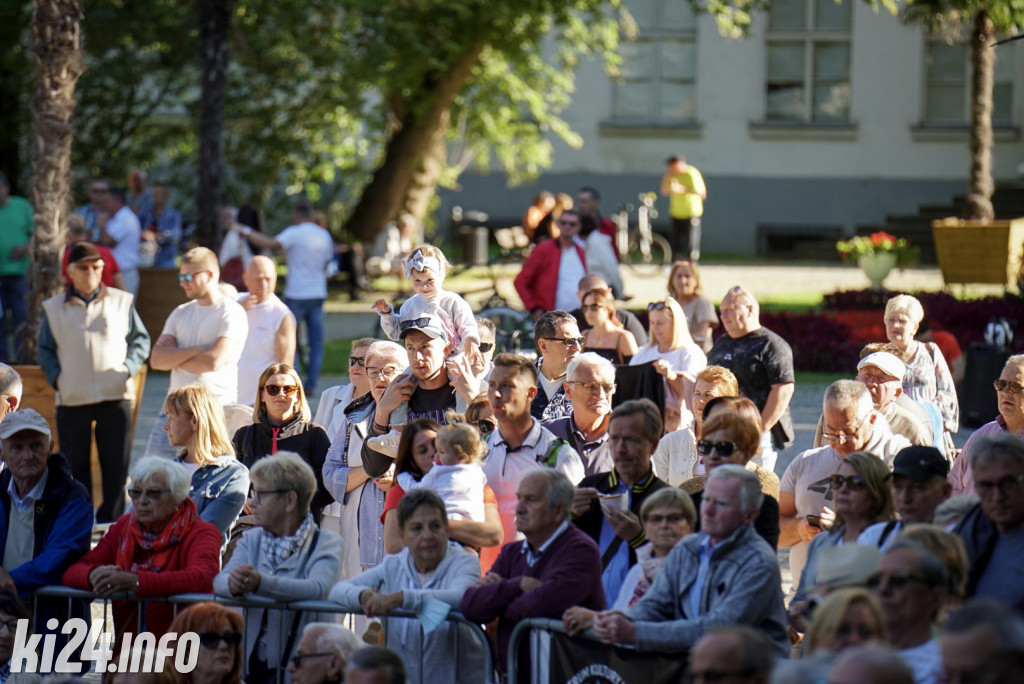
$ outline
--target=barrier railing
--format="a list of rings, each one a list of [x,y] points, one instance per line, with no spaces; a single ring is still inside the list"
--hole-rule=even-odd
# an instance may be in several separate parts
[[[173,603],[176,616],[179,606],[207,602],[214,602],[228,607],[241,608],[243,612],[243,639],[240,648],[244,649],[247,642],[245,636],[248,626],[248,609],[263,609],[276,612],[279,634],[284,634],[284,612],[363,615],[362,611],[349,610],[333,602],[312,600],[278,601],[262,597],[240,598],[198,593],[140,599],[132,592],[117,594],[109,598],[100,598],[92,592],[56,585],[39,588],[33,596],[34,605],[33,616],[39,616],[38,599],[67,599],[69,615],[73,601],[79,600],[91,603],[98,601],[104,603],[103,616],[105,622],[110,604],[114,601],[126,601],[134,603]],[[487,675],[486,682],[496,682],[493,652],[489,638],[479,625],[468,620],[459,613],[452,611],[444,620],[457,626],[466,626],[479,644],[483,659],[483,670]],[[400,610],[393,610],[385,616],[380,616],[385,645],[392,619],[419,620],[415,612]],[[427,673],[424,669],[424,654],[426,650],[426,636],[423,627],[419,624],[419,684],[423,684],[431,674],[436,682],[438,672]],[[463,661],[460,657],[460,636],[465,631],[459,629],[454,639],[453,666],[459,666]],[[140,609],[137,628],[141,632],[145,611]],[[277,682],[283,681],[283,670],[278,668]],[[291,648],[299,641],[297,634]],[[404,657],[410,654],[400,651]],[[37,624],[35,632],[39,633]]]
[[[529,618],[518,622],[510,637],[508,652],[508,684],[530,682],[534,684],[576,681],[640,682],[647,684],[665,684],[683,681],[687,660],[687,653],[671,654],[638,651],[635,647],[623,645],[609,645],[598,640],[592,629],[570,638],[559,619]],[[529,638],[529,649],[523,641]]]

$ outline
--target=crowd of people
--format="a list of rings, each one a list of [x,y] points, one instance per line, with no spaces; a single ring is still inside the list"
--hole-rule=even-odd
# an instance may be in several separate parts
[[[826,388],[815,446],[775,469],[795,435],[789,406],[795,389],[792,350],[782,337],[761,326],[757,298],[741,286],[730,288],[717,311],[702,289],[698,262],[676,261],[661,296],[637,316],[616,306],[615,286],[589,266],[590,245],[578,236],[589,214],[566,206],[557,217],[558,234],[537,244],[515,283],[535,322],[536,360],[495,349],[495,326],[444,286],[448,263],[442,249],[407,244],[399,267],[415,293],[399,307],[377,301],[383,336],[353,341],[347,384],[323,390],[314,416],[308,400],[319,378],[312,362],[304,379],[293,367],[297,321],[322,348],[324,253],[334,254],[307,201],[294,203],[293,225],[273,238],[232,216],[233,250],[252,250],[241,272],[242,295],[223,289],[224,256],[196,246],[179,255],[178,280],[189,301],[173,311],[152,343],[128,293],[134,278],[108,239],[124,211],[162,215],[167,198],[130,199],[94,183],[89,190],[107,210],[93,217],[98,231],[66,249],[67,288],[45,303],[38,360],[55,391],[60,452],[45,418],[21,405],[21,380],[12,368],[0,365],[0,618],[0,662],[11,657],[3,632],[36,588],[59,583],[112,600],[116,634],[186,630],[200,633],[200,669],[182,681],[266,682],[286,673],[295,682],[359,681],[362,674],[464,682],[485,681],[483,644],[470,626],[445,620],[451,611],[494,630],[498,668],[508,669],[511,632],[526,617],[559,619],[565,632],[687,661],[693,681],[865,682],[1014,681],[1024,673],[1024,585],[1018,578],[1024,545],[1024,355],[1010,357],[995,385],[999,414],[956,452],[959,413],[952,375],[938,346],[917,336],[925,312],[916,298],[895,295],[884,311],[887,340],[867,345],[850,377]],[[128,436],[134,373],[146,362],[171,374],[169,388],[143,457],[131,462]],[[199,592],[252,602],[243,615],[212,602],[181,611],[151,598]],[[267,601],[330,600],[346,615],[341,624]],[[281,250],[290,266],[284,302],[275,295],[276,268],[260,250]],[[94,422],[103,484],[91,485],[90,429]],[[70,617],[64,601],[37,601],[39,616]],[[95,547],[89,544],[94,521],[111,524]],[[790,582],[784,582],[779,549],[788,549]],[[584,189],[593,210],[600,196]]]

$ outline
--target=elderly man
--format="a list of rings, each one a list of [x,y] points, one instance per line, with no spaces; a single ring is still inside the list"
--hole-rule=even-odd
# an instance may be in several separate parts
[[[237,301],[246,312],[248,331],[237,367],[237,397],[242,404],[257,401],[258,380],[264,369],[275,363],[290,363],[294,359],[296,346],[296,325],[294,315],[275,293],[277,278],[276,266],[270,258],[260,255],[252,258],[242,276],[249,294],[241,295]]]
[[[394,651],[382,646],[371,646],[354,652],[346,667],[343,681],[347,684],[406,684],[406,674],[405,667],[401,659]]]
[[[311,622],[306,625],[290,659],[287,670],[293,684],[333,684],[341,682],[346,664],[355,652],[366,646],[359,637],[350,630],[336,623],[320,622]]]
[[[580,456],[583,462],[586,475],[591,476],[607,473],[613,468],[613,459],[608,443],[608,431],[612,398],[615,392],[615,368],[608,360],[594,353],[583,353],[568,363],[564,391],[573,408],[571,415],[543,423],[555,436],[568,442]]]
[[[11,312],[11,328],[14,338],[14,352],[8,352],[6,315],[0,315],[0,343],[0,355],[4,360],[19,359],[22,351],[22,339],[20,329],[27,316],[26,306],[28,290],[29,249],[34,227],[34,217],[32,204],[25,198],[11,195],[8,178],[0,171],[0,302],[4,313]]]
[[[564,211],[557,220],[560,231],[559,237],[546,240],[535,246],[513,282],[525,309],[537,320],[546,312],[555,310],[568,311],[576,306],[576,288],[580,279],[586,274],[586,257],[584,244],[580,238],[581,218],[576,211]]]
[[[633,334],[638,346],[644,346],[648,341],[647,331],[634,314],[625,309],[616,309],[616,317],[625,329]],[[607,282],[602,276],[595,274],[589,274],[579,280],[577,291],[577,297],[581,305],[586,294],[595,290],[610,292],[611,288]],[[589,329],[581,307],[577,306],[570,312],[576,320],[581,332]]]
[[[568,363],[581,353],[584,340],[574,318],[564,311],[551,311],[543,315],[535,325],[535,343],[540,355],[537,365],[538,374],[537,383],[538,390],[532,401],[530,409],[532,416],[545,422],[570,415],[573,405],[564,394],[564,382],[567,371]]]
[[[564,473],[574,485],[582,480],[585,472],[579,456],[567,442],[560,440],[531,415],[529,409],[531,400],[536,392],[536,367],[524,357],[512,354],[499,354],[494,361],[494,368],[488,381],[487,396],[497,428],[487,436],[486,444],[488,452],[483,464],[488,483],[496,497],[503,528],[505,545],[522,539],[515,526],[517,491],[525,473],[539,465],[550,467]]]
[[[649,495],[668,485],[654,476],[650,458],[663,431],[660,410],[647,399],[626,401],[612,412],[607,430],[608,442],[614,466],[611,471],[586,477],[580,483],[573,501],[574,523],[596,541],[602,554],[602,581],[606,597],[615,600],[629,571],[637,561],[636,549],[648,541],[640,520],[640,509]]]
[[[691,682],[729,682],[733,684],[768,684],[776,661],[774,646],[763,633],[746,625],[727,625],[712,628],[691,648],[687,673]]]
[[[516,527],[525,539],[520,543],[506,543],[491,569],[478,585],[467,590],[462,599],[462,613],[473,622],[487,622],[498,617],[498,649],[500,662],[505,662],[511,632],[520,619],[535,617],[560,619],[565,609],[577,605],[594,610],[604,610],[605,598],[600,579],[600,553],[593,539],[568,522],[574,495],[572,482],[558,471],[548,468],[535,468],[524,473],[517,490]]]
[[[91,241],[91,235],[82,217],[76,214],[68,217],[68,230],[66,235],[65,248],[62,260],[62,276],[66,286],[71,285],[71,279],[68,270],[68,262],[72,248],[77,244]],[[102,274],[102,281],[105,286],[125,290],[124,282],[120,268],[112,252],[104,246],[94,244],[104,262]]]
[[[942,666],[939,645],[933,634],[949,598],[948,587],[948,570],[937,556],[915,540],[899,539],[882,556],[878,574],[872,581],[875,586],[875,593],[882,607],[884,619],[892,644],[899,652],[901,658],[912,672],[915,684],[935,684],[941,680]]]
[[[1012,435],[1003,433],[983,438],[977,442],[970,456],[975,487],[981,503],[970,509],[954,530],[963,540],[971,566],[966,595],[992,598],[1012,607],[1019,612],[1024,612],[1024,582],[1020,582],[1020,569],[1024,563],[1024,484],[1024,442]]]
[[[897,452],[910,445],[905,437],[893,435],[886,425],[878,424],[870,393],[863,383],[851,380],[838,380],[826,389],[823,404],[826,446],[808,450],[798,455],[787,468],[780,482],[780,547],[791,547],[790,564],[794,577],[800,577],[806,558],[806,546],[829,520],[833,496],[829,480],[845,457],[857,451],[867,451],[878,456],[891,466]]]
[[[894,461],[890,484],[896,511],[899,515],[898,520],[875,523],[863,531],[858,538],[858,543],[887,548],[896,538],[906,525],[931,523],[936,509],[941,503],[949,498],[951,488],[946,478],[950,464],[936,447],[915,445],[900,450]]]
[[[976,493],[970,465],[971,456],[980,440],[996,434],[1010,434],[1024,439],[1024,353],[1008,358],[999,377],[993,384],[997,394],[999,415],[992,421],[977,429],[969,438],[952,466],[949,476],[953,496],[971,496]]]
[[[102,523],[114,522],[125,512],[125,486],[130,456],[132,401],[135,396],[135,386],[132,377],[144,363],[150,351],[150,337],[129,293],[104,286],[101,281],[104,262],[98,249],[90,243],[80,242],[69,250],[69,272],[72,282],[64,292],[44,301],[38,340],[38,362],[56,393],[56,416],[57,426],[74,478],[85,485],[87,492],[92,493],[91,448],[95,421],[95,439],[102,475],[103,500],[95,518]]]
[[[125,189],[118,187],[110,187],[104,196],[104,205],[105,215],[98,216],[99,237],[97,243],[110,248],[120,268],[125,285],[125,290],[137,296],[139,285],[139,249],[141,238],[141,227],[137,216],[126,203]]]
[[[795,388],[792,352],[790,345],[778,335],[762,327],[759,321],[759,304],[751,293],[738,286],[730,290],[721,303],[720,318],[727,334],[718,338],[708,356],[708,365],[718,365],[731,370],[736,377],[742,395],[751,399],[760,411],[764,433],[760,466],[770,471],[774,469],[777,454],[773,450],[785,449],[793,441],[794,431],[789,407]]]
[[[218,286],[219,268],[217,256],[206,247],[196,247],[182,255],[178,277],[179,283],[190,301],[175,308],[169,316],[152,350],[150,364],[154,370],[170,370],[169,391],[194,383],[205,385],[223,407],[237,402],[237,364],[247,335],[248,325],[244,309],[235,301],[224,296]],[[172,456],[177,454],[169,445],[163,426],[167,415],[161,412],[153,426],[146,449],[146,454]]]
[[[981,599],[972,599],[953,612],[943,624],[940,640],[943,666],[946,674],[946,681],[951,683],[999,684],[1024,681],[1024,619],[1012,609],[996,601]]]
[[[701,510],[701,532],[684,538],[672,549],[658,578],[639,602],[625,613],[610,611],[597,616],[594,630],[603,642],[635,645],[639,650],[673,653],[689,649],[714,626],[725,624],[746,624],[764,633],[779,656],[788,657],[790,644],[779,569],[774,550],[755,531],[752,524],[759,512],[763,496],[757,475],[733,463],[714,468],[707,480]]]

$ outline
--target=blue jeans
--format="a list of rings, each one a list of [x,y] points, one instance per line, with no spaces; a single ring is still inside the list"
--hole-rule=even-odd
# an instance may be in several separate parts
[[[308,364],[306,370],[306,376],[303,381],[304,389],[307,396],[314,396],[322,365],[325,315],[324,308],[325,299],[294,299],[286,298],[285,303],[296,319],[297,326],[305,324],[309,348],[308,353]],[[297,349],[295,366],[299,367],[299,353]]]
[[[27,321],[28,276],[6,275],[0,277],[0,303],[4,313],[0,320],[0,361],[19,363],[22,347],[23,336],[19,328]],[[9,350],[7,342],[6,311],[11,313],[11,327],[14,339],[13,355]]]

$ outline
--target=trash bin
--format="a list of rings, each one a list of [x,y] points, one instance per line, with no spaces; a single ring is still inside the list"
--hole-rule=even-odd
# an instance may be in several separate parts
[[[489,264],[489,237],[490,231],[486,224],[488,217],[486,213],[475,211],[464,211],[458,206],[452,209],[452,225],[463,238],[463,264],[476,266]]]

